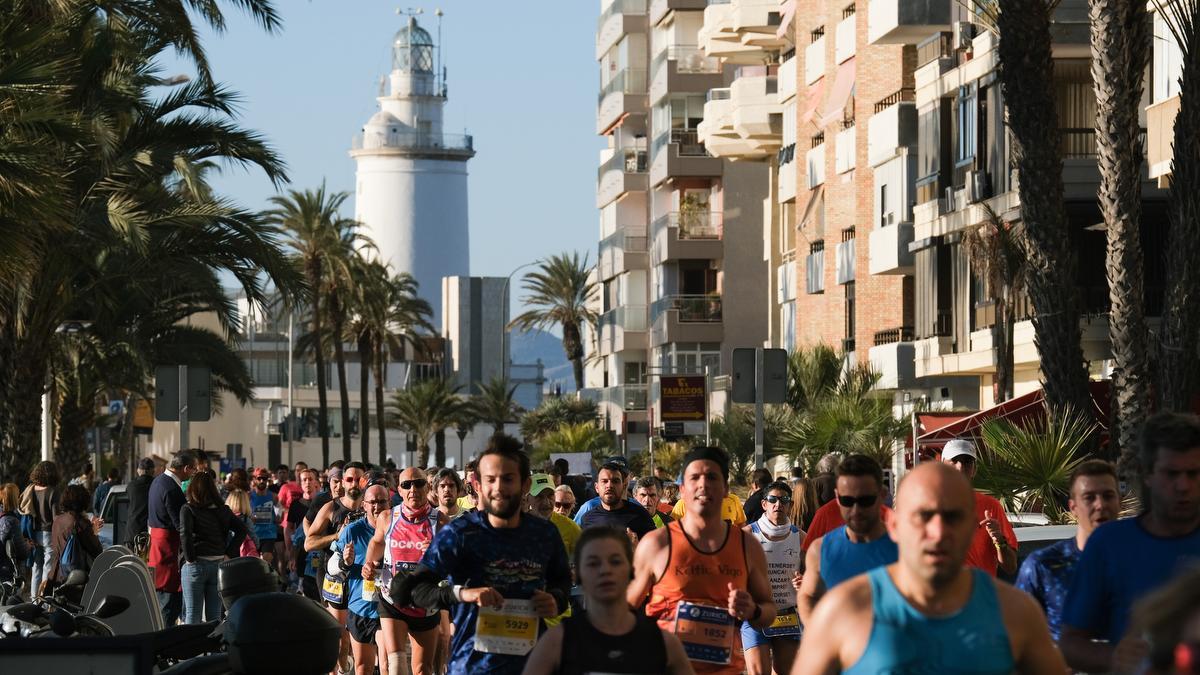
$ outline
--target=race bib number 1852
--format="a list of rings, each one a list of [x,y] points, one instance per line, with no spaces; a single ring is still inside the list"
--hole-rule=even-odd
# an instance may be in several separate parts
[[[501,609],[497,610],[492,607],[480,607],[477,620],[474,644],[476,651],[498,654],[525,655],[531,651],[537,639],[538,627],[538,619],[533,610],[532,601],[528,600],[506,599]]]
[[[681,601],[677,606],[675,633],[682,643],[689,660],[720,664],[730,664],[732,654],[735,626],[732,618],[725,608],[697,604]]]

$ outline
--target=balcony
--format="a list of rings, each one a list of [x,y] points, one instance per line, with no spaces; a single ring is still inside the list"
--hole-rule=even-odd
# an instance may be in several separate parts
[[[856,239],[852,237],[837,244],[835,251],[835,279],[837,284],[845,284],[856,280]]]
[[[777,97],[779,102],[783,103],[796,96],[797,92],[797,74],[798,60],[794,54],[783,60],[778,69],[778,88]]]
[[[661,22],[668,12],[673,10],[694,11],[703,11],[709,3],[708,0],[652,0],[649,9],[649,25],[654,26]]]
[[[656,219],[651,225],[651,234],[653,245],[651,261],[655,266],[669,261],[688,260],[719,260],[723,258],[724,248],[722,239],[723,233],[723,213],[704,210],[688,212],[672,212]]]
[[[696,46],[684,45],[671,45],[657,53],[651,65],[652,80],[649,91],[651,105],[661,102],[668,94],[706,92],[711,89],[721,87],[724,83],[722,62],[715,57],[707,55]]]
[[[1147,133],[1146,152],[1150,178],[1158,180],[1160,189],[1167,187],[1167,177],[1171,174],[1173,157],[1174,125],[1180,104],[1180,99],[1177,95],[1147,106],[1146,111]]]
[[[643,33],[647,32],[647,0],[615,0],[602,12],[598,19],[595,59],[600,59],[627,34]]]
[[[873,44],[916,44],[934,32],[951,30],[951,14],[954,3],[949,0],[870,0],[868,12],[868,43]]]
[[[826,44],[824,35],[822,32],[819,36],[815,36],[812,42],[805,47],[805,81],[806,85],[811,85],[819,79],[825,74],[825,50]]]
[[[699,33],[700,44],[708,54],[721,57],[736,63],[750,63],[761,57],[763,50],[777,49],[789,43],[787,38],[778,36],[781,19],[781,7],[778,0],[729,0],[729,2],[710,2],[705,10],[703,26]]]
[[[836,63],[840,64],[856,55],[856,43],[857,33],[856,29],[857,15],[852,13],[838,22],[835,31],[835,53]]]
[[[726,87],[709,90],[703,110],[703,118],[697,127],[698,137],[711,155],[718,157],[734,152],[740,142],[740,138],[734,130],[732,122],[732,112],[731,89]]]
[[[647,153],[644,149],[627,148],[616,150],[611,158],[606,161],[598,170],[597,195],[597,208],[602,208],[629,192],[645,192],[648,188],[647,164],[648,158]]]
[[[627,411],[641,411],[647,409],[647,386],[638,384],[627,384],[618,386],[599,388],[590,388],[580,391],[581,398],[593,401],[601,406],[608,405]]]
[[[652,144],[653,158],[650,169],[650,185],[657,186],[672,178],[701,177],[720,177],[723,172],[723,160],[712,157],[699,137],[697,130],[673,129],[660,134]]]
[[[671,295],[656,300],[650,307],[651,341],[652,347],[675,342],[719,342],[723,341],[722,310],[722,298],[718,293],[707,295]]]
[[[351,157],[357,154],[388,155],[454,156],[469,157],[474,155],[472,135],[422,133],[413,131],[403,132],[393,131],[386,133],[375,132],[367,134],[360,133],[353,136],[352,142]]]
[[[913,330],[910,326],[877,332],[874,336],[874,345],[869,349],[868,356],[872,369],[881,375],[876,387],[881,390],[889,390],[900,389],[912,386],[915,380],[915,354]]]
[[[648,106],[647,83],[647,70],[626,68],[615,74],[600,90],[597,117],[597,134],[605,134],[627,114],[646,114]]]
[[[648,326],[646,306],[625,305],[614,309],[601,315],[598,322],[600,341],[600,352],[604,354],[613,354],[628,350],[638,350],[643,351],[647,349],[647,332]]]
[[[901,148],[915,148],[917,143],[917,112],[914,100],[915,91],[911,88],[903,88],[876,103],[874,114],[868,122],[868,161],[871,166],[875,167],[896,156]]]
[[[782,106],[778,101],[778,66],[745,66],[737,69],[734,80],[728,90],[728,101],[715,97],[725,90],[718,89],[710,91],[710,100],[705,107],[704,119],[698,127],[701,139],[714,156],[744,159],[763,159],[778,151],[782,137]]]
[[[914,241],[914,226],[910,223],[900,223],[872,230],[869,236],[869,274],[874,275],[900,275],[913,274],[913,255],[909,250],[909,245]]]
[[[622,227],[617,229],[613,234],[601,240],[599,246],[598,265],[600,279],[607,280],[629,270],[647,269],[648,238],[644,232],[628,230]]]
[[[852,125],[837,133],[836,140],[835,171],[839,174],[845,173],[855,168],[856,164],[857,145],[856,138],[856,127]]]

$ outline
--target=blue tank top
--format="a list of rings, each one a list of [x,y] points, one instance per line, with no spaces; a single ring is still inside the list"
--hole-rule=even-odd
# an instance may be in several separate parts
[[[850,541],[844,525],[826,534],[822,539],[820,555],[820,576],[827,591],[846,580],[881,566],[895,563],[898,558],[898,549],[896,544],[886,533],[878,539],[867,543],[855,543]]]
[[[872,593],[873,623],[868,644],[861,658],[844,674],[907,673],[940,673],[970,675],[1008,675],[1015,669],[1011,647],[999,606],[994,582],[983,570],[971,569],[973,584],[968,602],[952,616],[930,618],[913,608],[896,588],[886,568],[877,568],[868,573]]]
[[[263,495],[259,495],[252,490],[250,494],[251,510],[251,516],[254,523],[256,537],[260,539],[275,540],[277,537],[273,499],[274,495],[269,492]]]

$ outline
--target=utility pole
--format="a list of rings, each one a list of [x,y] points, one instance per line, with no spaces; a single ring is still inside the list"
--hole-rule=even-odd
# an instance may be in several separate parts
[[[754,465],[757,470],[764,467],[764,389],[765,385],[764,366],[764,349],[758,346],[755,350],[755,417],[754,440]]]
[[[189,448],[188,392],[187,378],[188,376],[188,369],[186,365],[178,365],[179,423],[179,435],[180,451],[185,450]]]

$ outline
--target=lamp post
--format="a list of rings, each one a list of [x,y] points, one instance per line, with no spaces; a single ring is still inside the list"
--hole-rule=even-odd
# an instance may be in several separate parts
[[[507,297],[510,281],[515,274],[523,269],[543,263],[542,258],[537,260],[521,265],[514,269],[510,273],[505,279],[501,293],[504,304],[503,314],[506,320],[512,302]],[[508,325],[509,321],[505,320],[501,335],[501,362],[502,366],[501,375],[502,380],[507,381],[507,374],[509,361],[507,337],[509,329]]]

